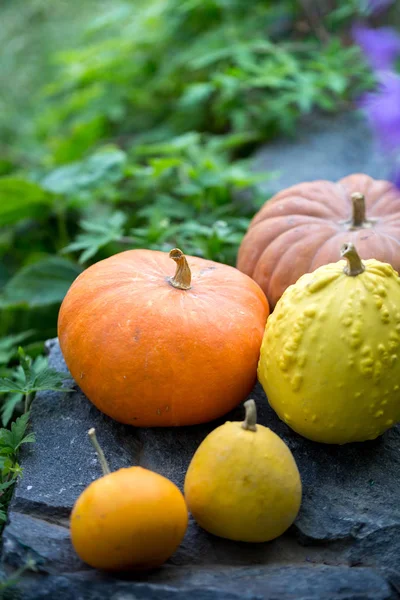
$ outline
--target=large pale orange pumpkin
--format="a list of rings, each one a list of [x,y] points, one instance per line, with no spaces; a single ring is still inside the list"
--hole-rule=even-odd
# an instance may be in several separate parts
[[[272,309],[288,286],[296,282],[300,276],[323,265],[337,261],[337,250],[344,242],[352,242],[356,246],[362,259],[374,258],[391,265],[400,272],[400,191],[388,181],[376,180],[364,174],[353,174],[335,183],[323,180],[298,184],[280,192],[264,205],[253,219],[240,247],[237,263],[238,269],[252,277],[263,288]]]
[[[195,257],[185,257],[180,250],[174,249],[169,253],[146,250],[134,250],[121,253],[99,262],[85,270],[73,283],[61,306],[58,325],[60,345],[67,365],[73,377],[90,400],[103,412],[118,421],[137,426],[178,426],[207,422],[228,412],[247,396],[255,382],[260,348],[268,313],[268,304],[262,291],[254,281],[233,267]],[[177,270],[173,277],[174,265],[171,258],[177,263]]]

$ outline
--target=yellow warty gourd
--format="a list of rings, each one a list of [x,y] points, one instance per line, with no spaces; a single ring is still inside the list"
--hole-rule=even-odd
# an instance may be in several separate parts
[[[268,397],[269,402],[281,419],[297,432],[314,441],[340,444],[374,439],[400,420],[400,277],[390,265],[372,259],[361,261],[352,243],[342,246],[341,256],[347,260],[326,265],[302,277],[286,290],[268,321],[263,339],[258,369],[258,377]]]
[[[186,475],[184,489],[185,498],[189,509],[197,523],[203,528],[214,535],[237,541],[248,542],[266,542],[279,536],[293,523],[299,511],[301,500],[301,482],[296,463],[290,450],[282,440],[270,429],[256,423],[256,407],[253,399],[245,402],[246,418],[244,422],[227,422],[210,433],[198,448],[190,464]]]

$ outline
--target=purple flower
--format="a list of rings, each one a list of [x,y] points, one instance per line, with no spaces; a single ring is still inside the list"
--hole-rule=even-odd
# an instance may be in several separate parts
[[[355,24],[352,30],[353,37],[356,42],[362,49],[372,68],[378,70],[386,70],[392,68],[395,60],[400,54],[400,35],[393,29],[389,27],[384,27],[376,29],[372,29],[359,24]]]
[[[360,105],[364,110],[372,128],[383,150],[391,153],[400,150],[400,76],[391,72],[381,72],[379,75],[380,86],[376,91],[367,93],[360,99]]]
[[[373,14],[377,14],[386,10],[389,6],[393,4],[394,0],[367,0],[366,4],[366,8],[367,12]]]

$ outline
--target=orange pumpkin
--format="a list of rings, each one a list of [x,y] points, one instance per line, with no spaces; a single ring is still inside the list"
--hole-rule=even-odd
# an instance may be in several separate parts
[[[388,181],[375,180],[364,174],[354,174],[335,183],[327,181],[317,181],[298,184],[280,192],[264,205],[253,219],[240,247],[237,262],[238,269],[252,277],[264,290],[272,309],[287,287],[297,281],[300,276],[323,265],[337,261],[337,248],[346,242],[352,242],[363,259],[373,258],[390,264],[400,272],[400,191]]]
[[[118,421],[137,426],[180,426],[206,422],[221,416],[239,404],[250,392],[255,381],[260,348],[268,312],[268,304],[262,291],[254,281],[233,267],[195,257],[188,257],[188,262],[180,250],[174,249],[169,253],[147,250],[131,250],[116,255],[92,265],[75,280],[67,294],[60,309],[58,327],[60,345],[67,365],[73,377],[90,400],[103,412]],[[172,278],[173,264],[171,258],[177,263],[176,274]]]
[[[90,429],[89,434],[98,454],[103,470],[104,476],[92,482],[81,494],[74,505],[70,522],[71,541],[75,550],[82,560],[93,567],[112,571],[149,569],[162,565],[175,551],[182,541],[188,525],[188,511],[183,495],[174,483],[161,475],[138,466],[124,468],[111,472],[96,438],[94,429]]]

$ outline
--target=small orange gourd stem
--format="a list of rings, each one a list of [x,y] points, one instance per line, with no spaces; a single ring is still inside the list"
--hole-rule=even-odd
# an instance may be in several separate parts
[[[91,428],[88,432],[89,437],[92,444],[98,456],[103,472],[103,476],[110,474],[111,472],[103,451],[98,441],[96,436],[95,429]]]

